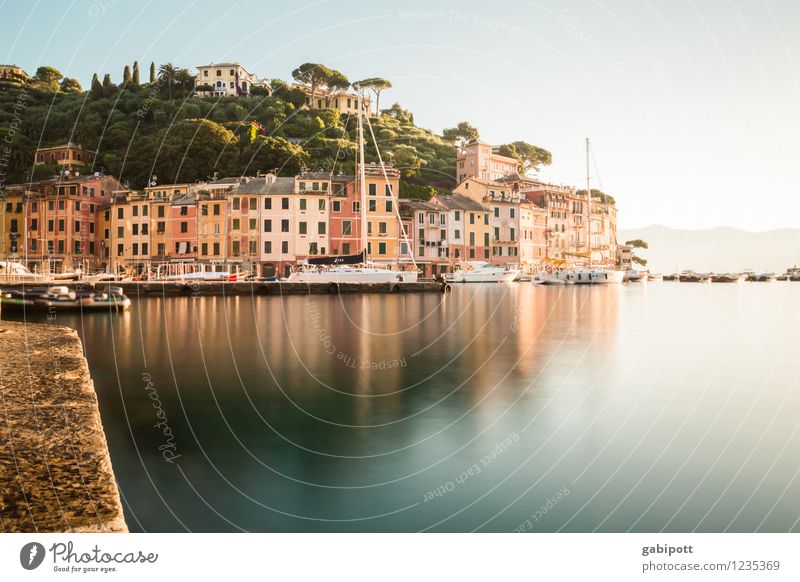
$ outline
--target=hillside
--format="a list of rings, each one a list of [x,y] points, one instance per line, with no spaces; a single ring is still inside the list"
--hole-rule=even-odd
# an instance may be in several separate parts
[[[760,232],[753,232],[727,227],[698,230],[681,230],[659,225],[652,225],[647,227],[620,231],[617,236],[621,242],[634,239],[642,239],[648,242],[650,248],[638,253],[649,261],[647,266],[652,272],[670,273],[683,269],[722,272],[750,269],[783,273],[787,267],[800,263],[800,229],[783,229]]]

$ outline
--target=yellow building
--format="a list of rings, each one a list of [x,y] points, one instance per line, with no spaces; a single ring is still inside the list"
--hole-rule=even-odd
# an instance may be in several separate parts
[[[400,172],[392,166],[385,166],[386,177],[379,164],[369,164],[365,165],[367,237],[367,250],[369,260],[377,262],[391,263],[412,261],[410,256],[400,256],[399,251],[400,227],[398,209],[397,210]]]
[[[323,88],[316,88],[313,101],[311,95],[311,88],[306,85],[295,83],[292,88],[302,90],[306,95],[306,105],[311,109],[334,109],[346,114],[356,114],[358,110],[359,95],[353,92],[343,92],[339,93],[330,91]],[[363,111],[371,112],[371,100],[366,94],[363,98]]]
[[[108,234],[108,240],[103,246],[109,249],[111,272],[125,272],[131,274],[138,274],[148,269],[150,264],[152,251],[151,234],[150,201],[147,193],[127,190],[113,192],[112,204],[106,232],[106,224],[104,220],[101,224],[104,235]]]
[[[202,190],[198,194],[197,240],[198,250],[198,261],[215,265],[220,265],[224,263],[227,256],[226,238],[227,234],[227,219],[229,212],[229,204],[224,191],[211,192]]]
[[[468,177],[472,177],[482,181],[495,181],[511,174],[516,174],[520,163],[514,158],[497,154],[492,146],[481,141],[476,141],[465,146],[456,159],[456,181],[461,182]]]
[[[251,92],[252,87],[257,86],[263,87],[269,91],[268,81],[259,79],[238,62],[227,62],[225,63],[214,63],[197,67],[198,72],[196,78],[195,85],[196,95],[217,97],[232,96],[248,96]]]

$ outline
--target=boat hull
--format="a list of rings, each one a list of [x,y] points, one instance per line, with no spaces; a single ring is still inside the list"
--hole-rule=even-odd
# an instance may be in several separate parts
[[[418,275],[417,271],[396,271],[385,269],[355,268],[341,268],[319,271],[299,271],[291,275],[287,281],[293,283],[321,284],[358,283],[417,283]]]
[[[558,278],[564,281],[568,284],[587,285],[615,284],[622,283],[625,275],[625,271],[619,271],[603,269],[577,269],[575,270],[563,271],[558,274]]]

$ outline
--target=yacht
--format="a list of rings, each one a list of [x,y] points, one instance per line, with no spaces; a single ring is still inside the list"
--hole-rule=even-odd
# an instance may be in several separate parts
[[[513,282],[521,273],[520,269],[505,267],[493,266],[483,261],[473,261],[460,264],[454,272],[445,275],[445,280],[450,283],[480,283],[495,282],[506,283]]]
[[[355,255],[314,257],[297,263],[299,268],[290,274],[284,281],[294,283],[317,283],[333,285],[341,283],[396,283],[417,282],[418,272],[413,256],[409,255],[411,269],[407,269],[399,262],[395,265],[380,265],[367,262],[367,212],[361,211],[361,252]],[[356,164],[358,171],[358,178],[361,210],[367,208],[364,142],[364,129],[363,124],[365,117],[387,185],[389,181],[368,115],[364,113],[362,89],[358,87],[359,101],[358,126],[358,153]],[[405,232],[399,212],[399,205],[395,199],[393,206],[406,246],[410,250],[411,245]]]
[[[0,281],[7,282],[42,282],[48,280],[45,276],[40,274],[34,273],[21,263],[9,261],[0,261]]]

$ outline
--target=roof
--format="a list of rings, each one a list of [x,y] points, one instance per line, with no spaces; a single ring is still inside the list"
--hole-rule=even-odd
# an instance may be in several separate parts
[[[294,183],[294,177],[279,177],[268,181],[267,178],[259,177],[261,178],[255,178],[241,184],[230,193],[235,194],[269,194],[273,195],[284,194],[295,194]]]
[[[400,201],[401,210],[404,206],[405,207],[415,210],[435,211],[439,212],[443,211],[442,207],[431,203],[426,201],[414,199],[404,199]]]
[[[174,206],[194,205],[197,200],[197,195],[193,193],[187,194],[179,197],[171,201],[170,204]]]
[[[317,171],[319,172],[303,172],[297,176],[298,179],[309,180],[331,180],[332,176],[331,172]]]
[[[66,142],[68,143],[58,145],[41,147],[36,150],[37,152],[50,150],[57,149],[62,149],[66,148],[79,149],[84,151],[91,152],[91,150],[88,150],[80,145],[70,142]]]
[[[468,197],[456,194],[452,195],[437,194],[434,197],[448,209],[453,210],[457,209],[459,210],[488,211],[488,208]]]

